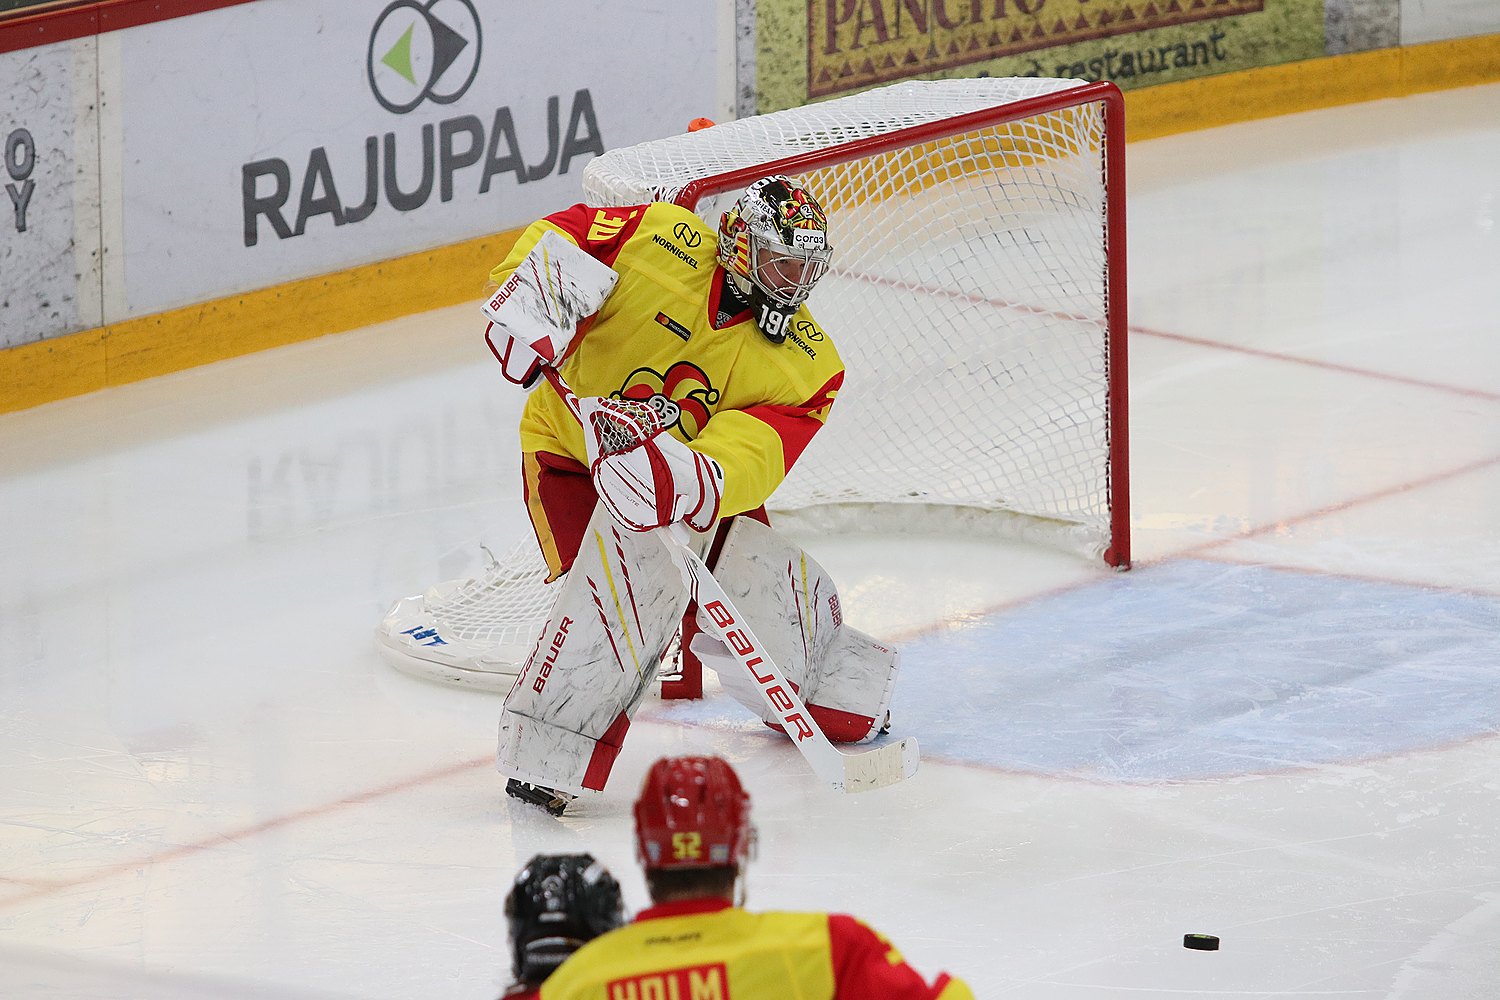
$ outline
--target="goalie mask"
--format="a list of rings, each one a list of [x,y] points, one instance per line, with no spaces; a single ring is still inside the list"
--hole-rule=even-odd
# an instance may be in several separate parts
[[[785,176],[775,175],[754,182],[720,219],[718,258],[738,289],[748,298],[761,331],[775,343],[783,342],[791,316],[805,301],[831,261],[832,249],[828,244],[826,215],[810,192]]]
[[[516,981],[536,986],[546,979],[563,961],[586,942],[624,923],[623,897],[619,885],[605,867],[588,854],[571,855],[535,855],[518,874],[505,903],[512,947],[513,973]]]

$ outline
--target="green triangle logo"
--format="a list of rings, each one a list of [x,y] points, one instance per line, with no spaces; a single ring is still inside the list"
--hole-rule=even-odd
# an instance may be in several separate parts
[[[382,57],[381,62],[392,69],[415,86],[416,81],[411,62],[411,42],[414,25],[410,25],[393,47]]]

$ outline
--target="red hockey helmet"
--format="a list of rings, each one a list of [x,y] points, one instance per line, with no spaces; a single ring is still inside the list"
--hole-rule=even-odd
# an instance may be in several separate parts
[[[749,798],[732,767],[719,757],[676,757],[659,759],[649,770],[634,808],[638,854],[646,871],[739,867],[748,859],[753,838],[749,812]]]

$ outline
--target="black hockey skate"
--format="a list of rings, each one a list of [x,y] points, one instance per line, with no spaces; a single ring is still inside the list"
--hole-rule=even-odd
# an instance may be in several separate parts
[[[561,816],[567,805],[576,797],[570,794],[543,786],[530,784],[512,778],[507,781],[506,794],[527,803],[539,806],[553,816]]]

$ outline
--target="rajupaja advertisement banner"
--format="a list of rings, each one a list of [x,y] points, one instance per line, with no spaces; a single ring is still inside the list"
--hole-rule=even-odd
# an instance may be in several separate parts
[[[675,0],[638,6],[629,17],[611,17],[606,0],[529,3],[507,0],[264,0],[122,34],[118,70],[127,101],[122,136],[125,237],[132,251],[124,286],[132,315],[508,230],[580,199],[582,167],[607,149],[682,131],[693,117],[707,113],[715,85],[714,5]],[[682,41],[665,50],[659,41],[670,34]]]
[[[550,0],[242,0],[194,3],[195,13],[171,16],[182,4],[161,4],[161,19],[39,47],[0,52],[0,312],[0,347],[22,344],[511,230],[582,199],[581,172],[588,161],[608,149],[681,132],[694,117],[718,113],[720,5],[692,0]],[[482,294],[485,267],[475,268],[475,296]]]

